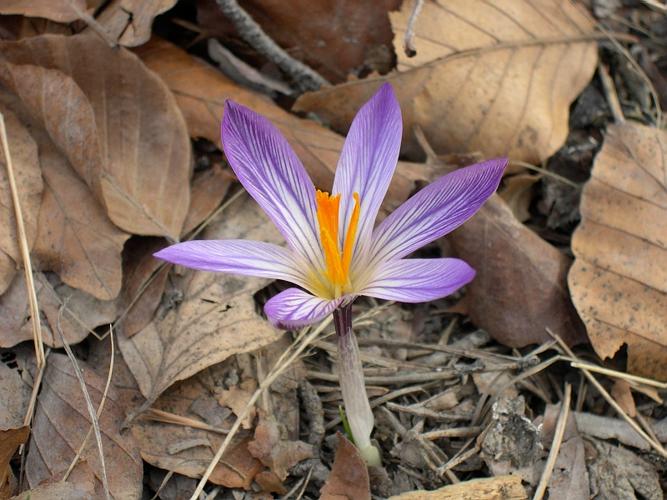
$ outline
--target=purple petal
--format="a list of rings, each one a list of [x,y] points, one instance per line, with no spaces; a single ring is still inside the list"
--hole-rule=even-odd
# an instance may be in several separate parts
[[[373,263],[402,258],[419,248],[450,232],[468,220],[497,189],[508,160],[501,158],[486,161],[457,170],[438,179],[411,197],[381,223],[374,231],[371,252]]]
[[[402,121],[400,107],[390,84],[385,83],[359,111],[353,121],[347,136],[336,171],[333,188],[333,194],[341,194],[340,222],[343,229],[340,233],[341,243],[347,233],[347,229],[354,206],[353,192],[359,193],[360,201],[360,214],[355,245],[355,252],[369,243],[376,216],[387,190],[397,164],[402,134]]]
[[[316,297],[298,288],[289,288],[270,299],[265,305],[264,310],[271,323],[278,327],[289,329],[302,327],[322,320],[334,311],[344,299],[329,300]]]
[[[305,280],[302,271],[295,262],[295,256],[286,249],[270,243],[242,240],[195,240],[172,245],[154,254],[158,258],[172,263],[199,270],[212,271],[283,280],[305,287]]]
[[[289,246],[313,264],[321,267],[323,261],[318,236],[314,185],[303,166],[282,134],[264,117],[243,106],[227,100],[222,125],[222,141],[226,157],[242,185],[265,211],[281,232]]]
[[[438,299],[448,295],[470,282],[475,276],[475,270],[461,259],[447,258],[435,258],[433,259],[403,259],[383,262],[376,270],[375,275],[370,283],[359,292],[362,295],[408,303],[426,302]]]

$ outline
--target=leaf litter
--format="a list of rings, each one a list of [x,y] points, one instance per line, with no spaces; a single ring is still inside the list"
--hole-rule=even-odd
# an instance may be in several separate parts
[[[646,6],[609,7],[609,12],[558,1],[508,3],[412,1],[378,3],[369,17],[362,6],[309,1],[291,11],[268,0],[243,4],[265,35],[334,84],[299,96],[300,82],[247,41],[247,33],[210,0],[185,8],[183,2],[24,2],[16,0],[0,7],[0,102],[35,276],[31,284],[24,279],[5,155],[0,159],[0,213],[5,221],[0,238],[0,432],[5,433],[0,463],[0,498],[104,497],[103,470],[108,471],[108,490],[113,498],[184,498],[203,488],[210,494],[329,498],[493,498],[623,496],[661,499],[667,442],[662,297],[664,136],[658,99],[667,54],[650,34],[659,32],[661,19]],[[158,263],[151,253],[178,239],[237,237],[281,243],[276,230],[237,185],[220,149],[219,128],[225,98],[231,98],[269,117],[287,137],[318,186],[328,190],[343,140],[315,117],[343,132],[360,103],[383,81],[391,81],[401,101],[405,123],[404,149],[384,207],[390,211],[425,183],[471,159],[506,153],[515,164],[502,192],[454,234],[424,250],[424,256],[459,254],[479,273],[463,294],[417,307],[358,300],[355,321],[377,430],[373,436],[383,455],[383,468],[368,470],[342,435],[336,356],[328,325],[284,335],[261,316],[261,304],[283,284],[190,271]],[[254,80],[280,82],[270,87],[235,83],[206,61],[213,36],[236,62],[254,70]],[[91,428],[90,411],[71,360],[61,354],[64,339],[72,347],[95,412],[104,398],[99,417],[100,439],[89,437],[79,460],[73,460]],[[31,356],[35,321],[41,322],[44,343],[52,349],[42,373]],[[27,305],[32,286],[40,308],[36,316]],[[613,39],[595,29],[595,15]]]

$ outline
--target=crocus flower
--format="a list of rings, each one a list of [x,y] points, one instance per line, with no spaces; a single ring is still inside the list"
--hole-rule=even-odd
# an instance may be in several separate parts
[[[263,308],[270,321],[279,327],[294,328],[317,322],[333,313],[339,345],[340,381],[346,413],[355,442],[369,462],[377,462],[376,452],[370,442],[373,418],[365,391],[357,344],[351,325],[351,302],[360,295],[411,303],[435,300],[452,293],[473,279],[475,272],[466,262],[455,258],[407,258],[412,252],[450,232],[472,216],[497,188],[506,164],[506,159],[495,159],[457,170],[440,178],[418,192],[375,227],[375,220],[397,164],[402,133],[401,112],[391,86],[386,83],[359,111],[351,126],[340,157],[331,194],[316,189],[303,166],[283,136],[267,119],[232,101],[226,102],[222,127],[222,142],[227,159],[241,183],[275,224],[287,242],[287,248],[259,241],[235,240],[190,241],[171,246],[155,254],[160,259],[197,269],[284,280],[295,285],[270,299]]]

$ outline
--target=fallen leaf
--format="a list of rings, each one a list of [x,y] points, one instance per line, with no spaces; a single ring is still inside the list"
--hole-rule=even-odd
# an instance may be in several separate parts
[[[580,210],[583,218],[572,239],[572,247],[576,260],[569,274],[569,283],[574,303],[586,326],[591,343],[602,359],[613,356],[623,344],[627,345],[628,371],[667,381],[667,234],[667,135],[664,131],[635,124],[610,125],[602,150],[597,155],[590,179],[584,187]]]
[[[44,181],[44,192],[41,202],[34,247],[32,253],[35,267],[42,270],[51,270],[57,272],[63,281],[71,286],[85,291],[102,300],[111,300],[119,294],[121,283],[121,253],[123,244],[129,235],[121,231],[112,224],[85,184],[77,175],[45,131],[16,97],[3,92],[0,97],[4,105],[9,106],[29,129],[39,148],[39,163]],[[41,68],[25,65],[22,69],[27,75],[30,71],[43,72]]]
[[[557,457],[548,486],[549,498],[578,499],[586,499],[591,498],[584,441],[579,433],[574,412],[569,412],[567,418],[562,441],[559,448]],[[561,408],[561,404],[556,405],[547,405],[544,416],[542,427],[542,442],[546,449],[550,449]]]
[[[192,180],[191,201],[187,216],[182,231],[183,236],[187,234],[193,230],[215,211],[220,205],[233,181],[233,176],[228,170],[224,170],[219,163],[214,163],[211,168],[195,173]]]
[[[134,47],[143,44],[148,41],[151,35],[151,27],[155,17],[169,10],[176,4],[177,0],[112,0],[96,19],[104,28],[110,38],[116,40],[121,45],[128,47]]]
[[[637,413],[635,402],[632,393],[630,384],[626,380],[620,379],[616,379],[611,390],[611,395],[619,405],[630,417],[635,418]]]
[[[209,379],[221,380],[225,375],[226,365],[223,363],[203,372],[199,376],[190,378],[174,385],[162,394],[151,408],[166,412],[183,420],[193,421],[219,429],[218,432],[194,427],[185,422],[179,424],[161,422],[147,416],[137,419],[132,425],[132,433],[139,445],[143,459],[154,466],[194,478],[201,478],[208,465],[225,437],[221,430],[231,427],[234,419],[225,419],[225,408],[218,403],[214,394],[219,388],[209,386],[203,382]],[[262,464],[252,456],[248,450],[249,435],[242,433],[233,443],[229,451],[225,453],[209,478],[211,482],[230,488],[249,488],[258,472],[263,469]]]
[[[30,388],[22,379],[17,370],[10,368],[0,361],[0,392],[3,396],[0,400],[0,429],[9,429],[22,427],[24,418],[27,410],[30,396]]]
[[[37,221],[42,199],[43,184],[39,166],[37,145],[26,128],[12,111],[0,103],[0,113],[4,118],[8,142],[7,146],[11,157],[16,187],[22,214],[28,248],[32,248],[37,232]],[[4,150],[0,154],[0,250],[17,262],[22,261],[19,247],[15,211],[10,188]]]
[[[152,323],[131,338],[119,334],[119,346],[127,363],[149,404],[174,382],[188,378],[196,373],[237,353],[255,350],[276,340],[282,334],[269,325],[258,313],[252,295],[266,284],[266,280],[242,278],[214,273],[188,270],[180,277],[173,274],[174,288],[171,294],[177,300],[156,316]],[[277,231],[253,201],[245,196],[234,203],[212,223],[202,235],[203,239],[245,238],[265,241],[280,242],[280,237]]]
[[[261,414],[259,425],[255,428],[254,440],[248,444],[248,449],[252,455],[265,465],[275,474],[279,481],[283,481],[287,478],[289,469],[298,463],[314,456],[314,451],[311,445],[301,441],[293,441],[284,439],[281,435],[281,431],[278,423],[272,415]]]
[[[521,483],[521,477],[514,475],[504,475],[488,478],[478,478],[450,485],[431,491],[422,490],[406,492],[389,498],[389,500],[524,500],[528,498],[526,492]]]
[[[91,425],[88,409],[72,365],[67,356],[53,353],[49,356],[32,425],[32,433],[26,463],[26,478],[30,487],[34,488],[44,481],[50,479],[59,480],[72,461]],[[142,489],[143,466],[136,443],[127,433],[121,434],[120,429],[125,417],[124,409],[118,404],[116,390],[110,387],[99,421],[110,493],[114,498],[140,498]],[[70,481],[77,485],[76,477],[89,476],[89,471],[93,472],[95,479],[95,498],[103,497],[101,467],[95,436],[91,435],[83,452],[79,463],[74,467]],[[96,410],[99,405],[106,381],[83,362],[78,361],[89,393]]]
[[[117,303],[113,301],[101,301],[86,293],[63,284],[55,275],[47,275],[35,272],[34,277],[37,299],[42,315],[42,333],[44,343],[51,347],[59,348],[63,346],[62,338],[58,332],[59,320],[63,335],[69,344],[75,344],[83,340],[98,326],[112,323],[117,316]],[[25,281],[20,275],[0,299],[0,347],[10,347],[33,338],[31,318]]]
[[[364,500],[371,498],[369,478],[367,466],[356,447],[340,433],[337,433],[338,442],[333,467],[330,474],[321,490],[320,500],[343,500],[347,499]]]
[[[0,14],[5,15],[19,15],[29,17],[45,18],[54,21],[62,23],[67,23],[80,19],[78,12],[85,12],[87,8],[86,0],[4,0],[0,5]]]
[[[250,401],[257,387],[257,382],[253,379],[246,379],[236,386],[230,387],[228,390],[222,391],[218,399],[219,404],[229,407],[239,418],[244,411],[247,405]],[[245,429],[251,429],[256,415],[256,411],[254,407],[252,409],[242,421],[242,427]]]
[[[269,118],[283,133],[317,185],[329,191],[343,142],[342,137],[312,121],[298,118],[284,111],[265,96],[240,87],[211,66],[164,40],[153,38],[151,42],[137,49],[138,54],[149,68],[160,76],[174,94],[188,125],[191,137],[203,137],[220,146],[220,126],[225,99],[232,99]],[[434,174],[427,165],[399,162],[384,205],[385,209],[392,209],[409,197],[415,187],[415,182],[432,178]]]
[[[117,226],[133,234],[165,236],[178,239],[189,206],[190,146],[185,123],[173,97],[163,82],[143,65],[135,55],[123,48],[114,50],[97,36],[84,34],[71,36],[43,35],[1,45],[5,63],[0,66],[0,81],[19,97],[32,115],[41,122],[53,141],[69,160],[73,168],[86,182]]]
[[[122,306],[123,314],[118,323],[124,335],[129,338],[143,329],[150,323],[161,301],[171,267],[163,262],[153,257],[153,253],[165,247],[168,243],[162,238],[152,238],[136,237],[129,240],[123,251],[123,284],[120,299]]]
[[[16,275],[16,264],[13,259],[4,252],[0,251],[0,295],[4,294],[10,286]]]
[[[532,193],[533,186],[540,180],[539,176],[528,174],[517,174],[505,178],[503,182],[503,186],[498,192],[499,196],[505,201],[516,219],[520,222],[524,222],[529,219],[531,215],[529,209],[533,198]]]
[[[591,491],[596,492],[597,498],[640,498],[648,500],[661,500],[665,497],[660,482],[659,476],[653,465],[622,446],[616,446],[593,439],[587,440],[590,446],[587,450],[587,464],[590,475]]]
[[[287,50],[291,56],[304,62],[331,82],[344,82],[349,74],[372,71],[386,72],[391,68],[393,56],[391,47],[392,33],[387,11],[398,8],[401,0],[385,0],[373,2],[359,2],[352,0],[331,2],[327,1],[300,0],[290,3],[290,8],[285,8],[284,3],[274,0],[253,0],[244,2],[242,6],[262,28],[272,40]],[[197,5],[198,24],[209,33],[228,41],[239,41],[237,32],[214,0],[198,0]]]
[[[87,489],[83,488],[81,482],[74,484],[67,482],[56,481],[37,486],[36,488],[25,491],[15,496],[10,500],[51,500],[56,499],[79,500],[88,500],[94,496],[94,490]]]
[[[26,442],[30,434],[30,428],[27,426],[22,426],[18,428],[12,428],[4,430],[0,428],[0,489],[5,490],[5,485],[11,473],[10,466],[10,462],[15,453],[20,445]]]
[[[294,110],[315,112],[339,131],[346,131],[358,109],[385,80],[392,83],[402,108],[404,120],[404,153],[419,154],[420,150],[413,136],[414,125],[419,125],[436,152],[481,151],[485,157],[506,156],[537,164],[555,152],[565,140],[568,132],[568,107],[591,79],[597,63],[597,47],[593,40],[594,25],[583,9],[571,2],[548,0],[539,3],[511,0],[498,4],[481,0],[461,0],[446,2],[427,0],[424,4],[415,26],[414,44],[417,52],[416,57],[408,58],[402,48],[403,38],[414,1],[404,1],[399,12],[390,13],[398,62],[396,71],[388,75],[350,82],[303,95],[297,100]]]
[[[486,330],[498,341],[508,346],[519,347],[551,340],[546,328],[559,335],[569,344],[585,342],[585,333],[570,299],[566,281],[566,275],[570,262],[568,258],[517,220],[505,202],[497,195],[493,195],[471,219],[447,237],[457,254],[478,271],[475,278],[467,287],[465,302],[468,313],[476,325]]]

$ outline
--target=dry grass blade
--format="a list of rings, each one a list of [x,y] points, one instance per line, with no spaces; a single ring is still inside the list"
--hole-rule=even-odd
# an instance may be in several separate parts
[[[42,337],[40,317],[32,271],[32,267],[24,224],[22,212],[17,189],[5,123],[4,116],[0,112],[0,137],[2,141],[6,167],[9,184],[16,217],[17,230],[19,238],[19,243],[29,295],[29,302],[37,367],[40,369],[44,366],[45,361],[45,357]]]
[[[95,435],[99,454],[102,477],[102,481],[105,495],[107,500],[111,500],[111,496],[109,488],[106,466],[98,417],[89,394],[85,381],[82,376],[77,360],[69,345],[65,339],[61,328],[57,328],[60,335],[67,354],[75,370],[73,370],[81,388],[91,420],[91,422]],[[100,407],[101,409],[105,397],[103,397]],[[76,465],[76,459],[72,462]]]
[[[237,418],[229,432],[214,456],[191,497],[191,500],[197,500],[210,476],[234,437],[239,430],[242,423],[260,397],[271,385],[292,363],[298,359],[300,355],[321,333],[331,322],[332,317],[330,316],[315,328],[309,332],[308,329],[302,331],[302,332],[292,344],[293,345],[282,354],[266,377],[252,396],[241,413]]]
[[[533,500],[541,500],[544,496],[545,492],[553,471],[563,439],[564,434],[568,417],[571,398],[571,384],[566,384],[564,393],[564,397],[561,403],[561,407],[551,447],[540,481],[534,495]]]
[[[141,416],[142,419],[153,420],[159,422],[183,426],[203,430],[220,434],[226,434],[230,431],[209,425],[203,422],[190,418],[154,408],[148,408]]]
[[[110,387],[113,374],[113,370],[115,359],[115,351],[114,342],[113,327],[110,325],[109,332],[111,351],[108,374],[103,394],[99,405],[96,414],[99,419],[104,407],[108,392]],[[65,482],[76,465],[85,447],[90,436],[94,429],[94,423],[92,423],[75,456],[67,470],[63,476],[62,481]],[[61,309],[61,314],[66,305],[65,303]],[[59,326],[58,331],[62,331]],[[68,347],[66,342],[64,344]]]

